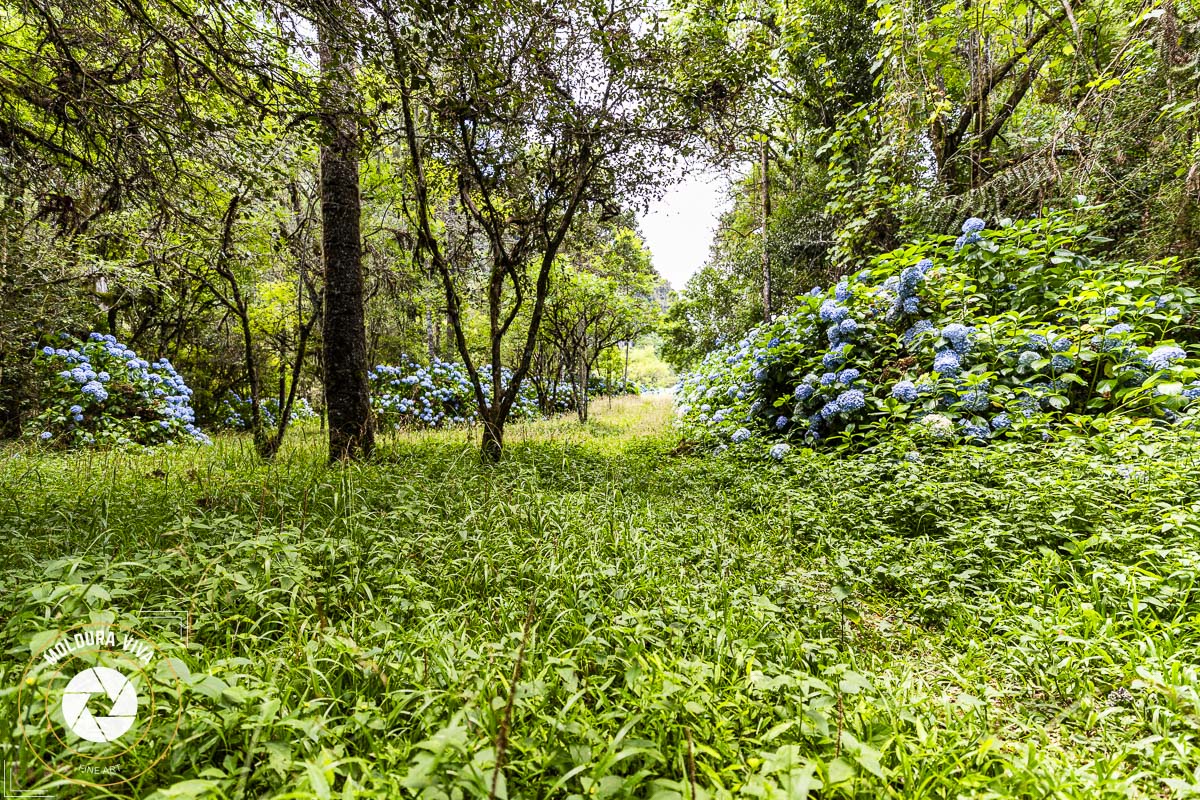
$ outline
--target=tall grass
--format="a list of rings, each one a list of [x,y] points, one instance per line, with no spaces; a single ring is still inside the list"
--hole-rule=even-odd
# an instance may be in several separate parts
[[[908,462],[898,449],[844,459],[798,452],[783,463],[693,457],[672,435],[663,398],[602,400],[586,428],[567,418],[513,427],[504,464],[485,468],[467,430],[396,435],[366,464],[327,468],[319,430],[301,430],[273,463],[262,464],[242,438],[222,438],[209,448],[57,455],[13,449],[0,456],[0,606],[2,620],[0,752],[23,789],[56,784],[21,748],[14,693],[35,631],[104,614],[154,632],[163,650],[186,668],[182,723],[167,757],[134,782],[98,793],[132,797],[650,797],[1115,797],[1183,794],[1200,781],[1200,698],[1197,694],[1200,465],[1179,436],[1068,442],[1052,450],[1016,445],[948,450]],[[183,633],[152,625],[152,611],[182,611]],[[51,790],[63,796],[98,794],[58,782]]]

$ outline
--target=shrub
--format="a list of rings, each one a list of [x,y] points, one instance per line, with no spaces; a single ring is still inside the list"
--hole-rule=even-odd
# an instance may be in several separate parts
[[[27,432],[47,444],[68,447],[102,444],[171,444],[182,441],[209,443],[209,438],[194,425],[195,416],[191,404],[192,391],[166,358],[150,364],[111,335],[91,333],[86,343],[62,334],[64,347],[45,346],[35,351],[34,364],[46,380],[41,399],[41,412],[30,424]]]
[[[609,381],[600,375],[592,374],[588,382],[588,393],[590,397],[630,395],[638,395],[642,394],[642,388],[635,382],[626,382],[620,379]]]
[[[234,430],[245,431],[250,430],[251,402],[249,398],[244,398],[237,392],[230,390],[221,404],[221,416],[223,427]],[[269,429],[277,426],[280,410],[280,404],[277,398],[271,397],[260,402],[260,412],[264,426]],[[290,423],[295,423],[316,418],[318,415],[306,398],[296,398],[293,402],[289,418]]]
[[[1049,436],[1054,427],[1113,412],[1173,421],[1176,413],[1200,396],[1197,362],[1186,354],[1185,321],[1194,318],[1198,305],[1196,291],[1170,283],[1180,267],[1174,259],[1140,265],[1094,261],[1072,249],[1087,233],[1062,214],[985,229],[981,219],[967,220],[957,241],[938,236],[875,258],[871,267],[825,291],[816,288],[798,300],[795,310],[749,332],[740,342],[713,352],[676,387],[683,432],[696,439],[745,441],[753,436],[808,444],[866,442],[895,425],[919,423],[912,432],[932,440],[981,442],[998,437]]]
[[[478,406],[470,379],[465,367],[459,364],[436,359],[427,367],[403,355],[401,365],[377,365],[369,374],[372,392],[372,404],[379,427],[396,429],[408,427],[443,427],[451,425],[472,423],[478,420]],[[538,414],[537,400],[530,381],[526,380],[512,409],[511,419],[535,418]],[[491,396],[491,383],[484,371],[480,373],[485,395]],[[502,374],[506,385],[511,379],[511,372],[505,368]]]
[[[402,428],[439,427],[475,423],[478,419],[478,406],[468,373],[462,364],[435,359],[428,367],[403,354],[400,365],[377,365],[369,374],[372,393],[372,405],[378,424],[383,428],[398,429]],[[527,377],[523,382],[509,419],[534,419],[540,414],[537,390],[533,380]],[[572,384],[562,381],[545,387],[550,412],[562,413],[574,411]],[[640,393],[640,388],[632,383],[624,386],[618,381],[610,384],[601,377],[594,375],[589,379],[589,397]],[[480,373],[485,395],[491,396],[491,382],[488,377],[488,371],[485,367]],[[502,372],[505,385],[512,379],[511,371],[505,367]]]

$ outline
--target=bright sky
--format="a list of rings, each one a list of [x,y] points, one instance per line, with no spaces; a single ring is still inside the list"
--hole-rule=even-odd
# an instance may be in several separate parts
[[[660,200],[651,204],[647,212],[639,216],[639,221],[646,243],[652,254],[654,267],[677,290],[682,289],[688,278],[702,266],[707,259],[710,246],[719,216],[729,205],[728,195],[729,179],[724,172],[715,170],[698,171],[681,179]]]

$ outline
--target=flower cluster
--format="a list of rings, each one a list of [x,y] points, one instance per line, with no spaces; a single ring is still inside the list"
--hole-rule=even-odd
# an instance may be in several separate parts
[[[372,391],[372,406],[380,427],[395,429],[429,427],[433,428],[473,423],[478,420],[478,404],[469,375],[463,365],[436,359],[426,366],[403,354],[399,365],[378,365],[368,373]],[[529,419],[539,414],[538,400],[532,381],[525,380],[509,415],[514,419]],[[492,388],[488,370],[482,370],[480,375],[484,396],[491,397]],[[512,378],[511,371],[504,367],[501,374],[503,385],[508,385]],[[569,387],[559,387],[557,397],[570,398]]]
[[[840,280],[828,291],[817,288],[796,299],[795,308],[709,355],[675,387],[681,428],[688,437],[720,447],[782,441],[810,446],[879,435],[897,425],[917,423],[913,431],[934,441],[984,442],[997,437],[1042,436],[1070,414],[1141,413],[1165,421],[1200,396],[1200,368],[1180,343],[1164,338],[1190,314],[1200,313],[1200,294],[1177,285],[1169,295],[1149,291],[1169,278],[1170,265],[1147,265],[1147,275],[1159,269],[1163,280],[1133,287],[1125,285],[1127,266],[1096,261],[1085,280],[1069,265],[1046,268],[1047,254],[1062,254],[1065,225],[1057,220],[1032,220],[990,233],[986,272],[976,252],[965,246],[981,240],[985,225],[975,217],[964,224],[959,246],[949,247],[936,240],[877,257],[872,268]],[[1042,291],[1052,281],[1056,293]]]
[[[231,389],[221,403],[221,419],[225,428],[243,431],[250,431],[250,422],[252,415],[250,398],[242,396]],[[271,397],[260,402],[260,416],[265,429],[271,429],[277,427],[281,405],[276,397]],[[289,415],[289,423],[295,423],[317,418],[318,415],[306,398],[297,397],[293,402]]]
[[[640,395],[644,389],[635,382],[626,382],[620,379],[609,381],[600,375],[594,374],[589,377],[588,384],[588,393],[590,397],[601,397],[627,395]],[[569,393],[569,385],[565,385]]]
[[[191,403],[192,391],[167,358],[150,363],[111,335],[91,333],[85,343],[63,334],[61,347],[44,346],[35,350],[34,361],[46,375],[47,385],[43,394],[42,412],[34,420],[31,430],[41,441],[67,446],[102,444],[171,444],[181,441],[208,443],[209,439],[195,424],[195,415]]]
[[[955,243],[955,249],[960,250],[968,245],[975,244],[982,240],[982,231],[986,228],[986,224],[981,218],[973,217],[966,220],[963,224],[961,229],[962,235],[958,237]]]

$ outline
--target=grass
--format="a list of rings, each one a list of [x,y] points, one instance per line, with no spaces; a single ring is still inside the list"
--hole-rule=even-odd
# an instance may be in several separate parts
[[[738,797],[1165,797],[1200,793],[1200,588],[1200,465],[1187,438],[1163,434],[945,450],[907,462],[903,448],[844,458],[794,451],[782,465],[732,454],[717,458],[689,454],[670,431],[668,399],[603,400],[584,429],[569,418],[513,427],[504,464],[483,468],[465,431],[391,437],[372,463],[328,469],[317,430],[301,431],[271,465],[257,462],[244,438],[219,439],[212,448],[57,455],[14,449],[0,459],[0,756],[13,765],[13,784],[66,796],[178,797],[671,798]],[[20,742],[16,696],[36,633],[89,619],[110,619],[149,633],[181,675],[179,732],[157,718],[145,723],[146,744],[119,766],[133,781],[99,791],[66,784],[30,756],[31,747],[57,767],[74,763],[44,732]],[[187,622],[182,635],[151,615],[160,608],[179,610]]]

